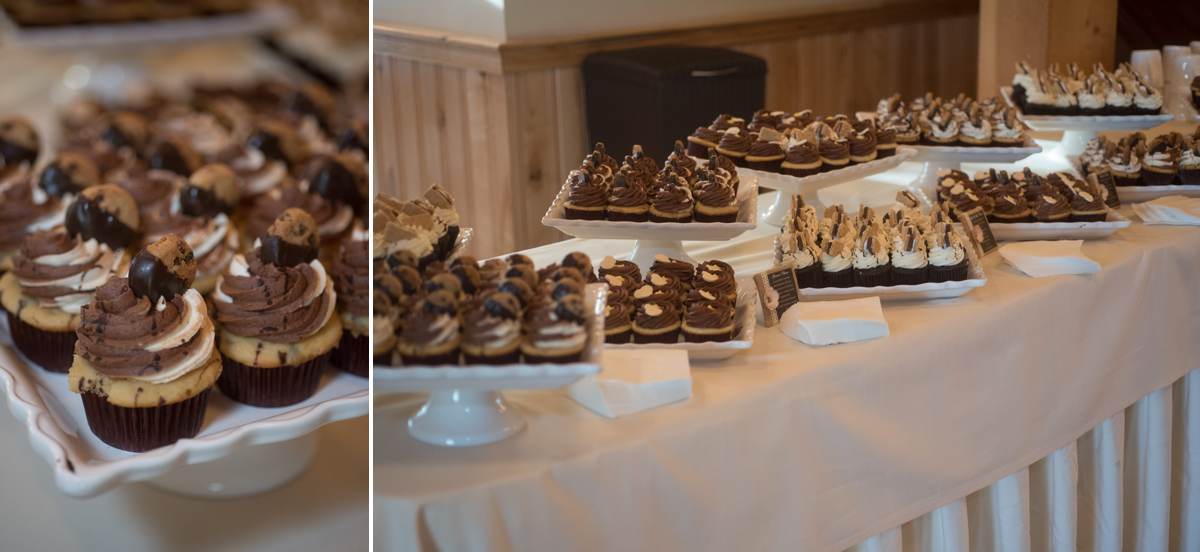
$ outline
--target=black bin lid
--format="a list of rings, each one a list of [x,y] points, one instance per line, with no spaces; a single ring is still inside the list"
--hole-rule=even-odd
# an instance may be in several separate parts
[[[766,62],[759,57],[724,48],[674,46],[655,46],[595,53],[586,57],[583,63],[584,76],[610,78],[648,83],[680,79],[760,76],[766,74]]]

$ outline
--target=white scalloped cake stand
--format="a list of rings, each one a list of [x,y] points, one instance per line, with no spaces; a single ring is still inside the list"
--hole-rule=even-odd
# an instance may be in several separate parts
[[[499,391],[509,389],[551,389],[563,387],[583,377],[600,372],[604,343],[603,331],[604,321],[603,313],[607,290],[606,285],[592,284],[586,288],[585,304],[590,317],[588,330],[590,343],[580,362],[565,364],[525,364],[482,366],[456,366],[378,367],[373,371],[374,393],[379,394],[397,392],[429,392],[428,400],[406,422],[410,435],[421,442],[448,447],[465,447],[483,445],[505,439],[521,431],[527,425],[519,411],[505,401]]]

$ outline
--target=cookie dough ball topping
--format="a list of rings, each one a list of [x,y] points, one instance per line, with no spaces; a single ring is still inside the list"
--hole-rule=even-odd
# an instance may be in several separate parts
[[[318,248],[317,225],[313,217],[303,210],[296,208],[289,208],[282,213],[268,229],[267,234],[261,241],[261,258],[264,262],[287,267],[309,262],[317,258]]]
[[[170,138],[163,138],[152,143],[146,154],[148,168],[168,171],[185,177],[191,174],[201,163],[199,156],[189,144],[181,140]]]
[[[204,216],[213,217],[221,213],[230,214],[238,203],[240,195],[236,175],[224,164],[215,163],[204,166],[192,174],[187,184],[180,190],[180,208],[183,213],[189,216],[199,217]]]
[[[100,177],[99,170],[91,158],[77,152],[66,151],[61,153],[52,161],[43,168],[38,179],[38,184],[42,190],[51,196],[60,198],[66,195],[76,195],[88,188],[100,184]]]
[[[303,147],[299,138],[287,125],[276,121],[264,120],[259,123],[246,141],[246,146],[260,151],[266,158],[291,165],[303,158]]]
[[[160,299],[170,300],[188,290],[194,281],[197,270],[196,262],[191,248],[179,235],[169,234],[152,243],[136,255],[131,262],[128,277],[130,287],[136,296],[148,298],[153,304]]]
[[[145,144],[149,133],[147,121],[141,116],[132,112],[118,112],[111,115],[101,135],[101,139],[116,149],[129,148],[139,152]]]
[[[65,225],[70,236],[80,236],[85,240],[94,239],[115,249],[120,249],[130,245],[140,238],[140,219],[136,201],[127,191],[115,185],[100,185],[86,188],[67,209]]]
[[[14,116],[0,120],[0,156],[5,166],[16,166],[26,162],[31,165],[35,163],[40,150],[39,139],[38,135],[32,124],[24,117]]]

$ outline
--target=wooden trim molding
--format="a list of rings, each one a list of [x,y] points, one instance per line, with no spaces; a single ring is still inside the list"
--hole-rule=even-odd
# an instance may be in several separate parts
[[[970,0],[909,0],[902,2],[863,2],[750,21],[734,22],[683,28],[600,36],[568,36],[529,40],[515,40],[502,43],[471,37],[391,25],[374,25],[375,53],[417,61],[496,73],[509,73],[578,66],[587,55],[595,52],[669,44],[685,44],[699,46],[722,46],[752,42],[766,42],[924,20],[979,14],[979,2]]]

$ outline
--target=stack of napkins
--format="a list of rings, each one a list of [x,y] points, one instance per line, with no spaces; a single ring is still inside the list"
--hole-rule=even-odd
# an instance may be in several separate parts
[[[599,374],[581,379],[568,388],[569,395],[583,406],[604,417],[614,418],[690,398],[692,390],[692,380],[687,352],[683,350],[653,349],[605,349],[603,357],[603,370]]]
[[[805,344],[819,346],[859,341],[883,337],[889,335],[889,328],[883,314],[879,297],[867,297],[858,299],[834,301],[801,302],[789,307],[781,318],[780,327],[784,334]]]
[[[1165,196],[1148,202],[1131,205],[1132,210],[1147,224],[1170,225],[1200,225],[1200,198],[1196,198],[1180,196]]]
[[[1030,241],[1005,244],[998,249],[1005,261],[1032,278],[1067,274],[1082,274],[1100,272],[1100,264],[1082,254],[1082,240],[1060,240],[1056,241]]]

